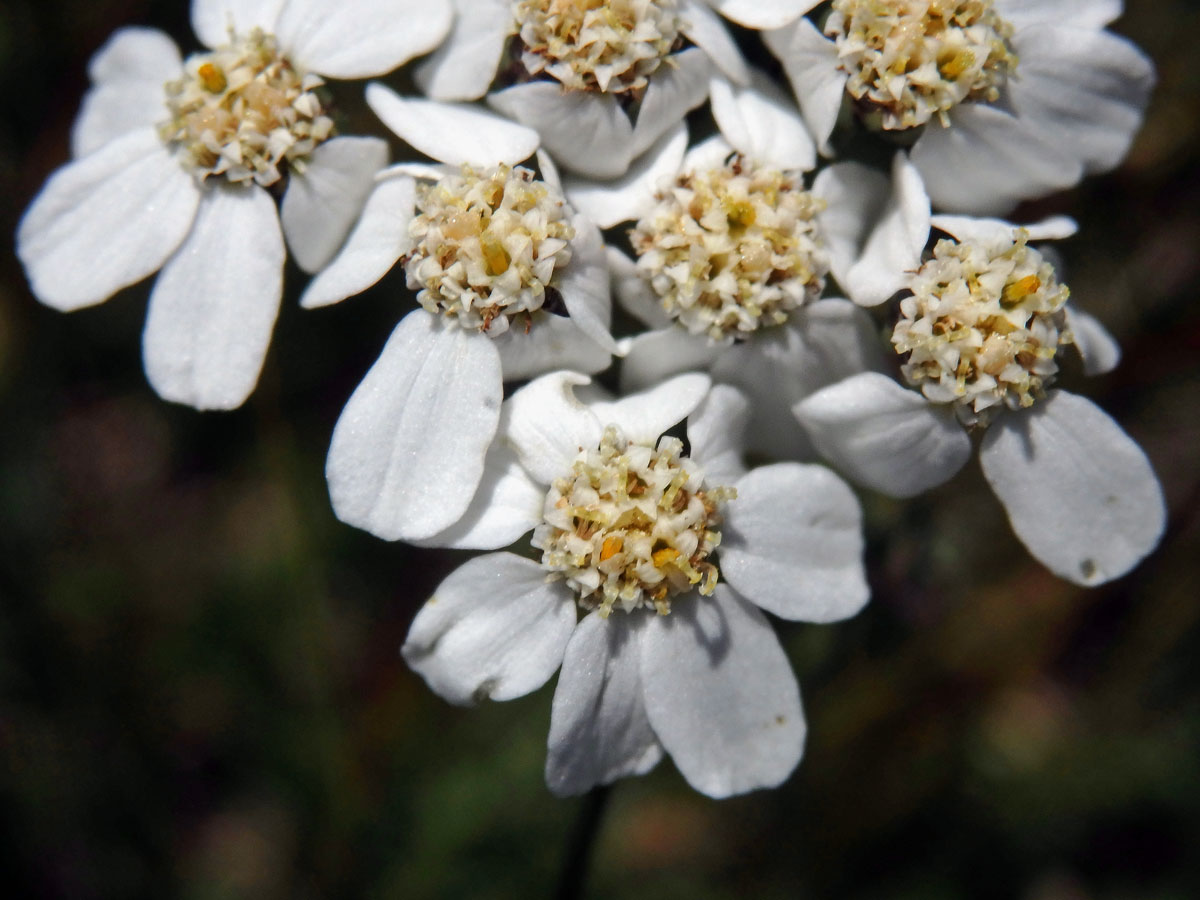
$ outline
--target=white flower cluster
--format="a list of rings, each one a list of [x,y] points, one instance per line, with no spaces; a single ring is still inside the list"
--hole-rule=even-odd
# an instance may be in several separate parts
[[[1164,524],[1163,496],[1145,454],[1090,400],[1053,387],[1069,346],[1092,374],[1117,364],[1116,342],[1074,305],[1041,241],[1071,236],[1076,224],[1062,215],[1021,225],[992,217],[1118,164],[1138,127],[1154,71],[1136,47],[1104,29],[1121,5],[1107,0],[763,0],[277,0],[192,0],[192,25],[207,50],[186,60],[160,31],[123,28],[96,55],[73,141],[74,159],[51,177],[22,219],[16,245],[36,298],[63,311],[94,304],[156,272],[143,339],[146,375],[162,397],[202,409],[239,407],[256,385],[282,295],[286,252],[310,275],[299,304],[316,309],[367,290],[399,263],[406,274],[405,312],[333,427],[325,474],[335,515],[384,539],[484,552],[447,577],[415,618],[402,654],[436,691],[457,704],[523,696],[558,673],[545,777],[563,795],[650,770],[667,753],[694,788],[717,798],[782,783],[801,759],[806,729],[797,680],[766,616],[824,624],[856,614],[868,601],[859,500],[839,473],[862,487],[907,498],[951,479],[978,446],[983,471],[1028,550],[1059,576],[1089,586],[1124,575],[1157,545]],[[428,53],[412,72],[427,97],[402,96],[380,81],[366,85],[366,101],[388,132],[335,137],[339,93]],[[768,50],[781,62],[788,86],[766,75]],[[852,160],[891,157],[887,171]],[[407,149],[389,166],[389,140]],[[743,27],[736,41],[721,15]]]

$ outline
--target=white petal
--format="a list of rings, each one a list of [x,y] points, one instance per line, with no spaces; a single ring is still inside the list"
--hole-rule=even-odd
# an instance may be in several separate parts
[[[591,404],[591,409],[602,425],[617,425],[631,442],[655,444],[663,433],[686,418],[701,402],[711,386],[711,380],[706,374],[690,373],[677,376],[654,387],[611,402],[598,401]]]
[[[895,497],[911,497],[948,480],[964,465],[971,452],[971,442],[948,408],[932,405],[920,393],[904,388],[885,375],[866,372],[823,389],[795,406],[796,414],[821,454],[855,482]]]
[[[232,35],[244,36],[256,26],[268,33],[274,33],[280,10],[284,5],[285,0],[193,0],[191,7],[191,21],[193,30],[202,43],[208,47],[215,48],[229,43]]]
[[[564,270],[558,285],[565,306],[573,323],[607,352],[617,352],[617,346],[610,333],[611,309],[610,281],[604,244],[598,228],[584,216],[574,215],[571,221],[576,233],[571,242],[572,258]]]
[[[692,595],[677,600],[667,616],[649,616],[642,636],[640,670],[647,714],[656,734],[691,787],[717,799],[779,784],[789,776],[802,755],[806,729],[797,683],[782,648],[762,613],[721,584],[711,599]]]
[[[489,698],[500,701],[518,698],[542,686],[558,668],[576,621],[575,606],[561,583],[548,583],[540,564],[508,553],[496,553],[470,559],[446,578],[416,616],[401,651],[408,665],[422,676],[433,690],[452,703],[467,705]]]
[[[685,154],[681,171],[694,173],[723,166],[729,157],[733,155],[734,149],[720,134],[716,134],[692,147]]]
[[[300,306],[314,308],[332,304],[365,290],[382,278],[411,247],[413,242],[408,232],[408,226],[414,214],[415,184],[412,178],[401,176],[379,182],[367,199],[358,222],[338,254],[329,265],[315,276],[300,298]]]
[[[1122,15],[1123,0],[994,0],[996,10],[1003,18],[1019,28],[1031,25],[1055,25],[1069,23],[1079,28],[1101,28]]]
[[[581,450],[598,446],[603,430],[595,414],[574,396],[573,386],[590,384],[590,379],[586,376],[571,372],[555,372],[536,379],[517,391],[505,402],[501,432],[515,448],[522,463],[538,483],[546,485],[567,473]]]
[[[89,62],[89,75],[94,85],[86,94],[71,133],[72,155],[78,158],[94,151],[110,140],[140,128],[156,125],[167,117],[164,83],[181,75],[182,61],[177,47],[167,35],[157,29],[128,27],[117,30]]]
[[[637,115],[632,135],[631,157],[637,157],[654,145],[663,134],[683,120],[687,112],[702,104],[707,97],[711,67],[710,59],[701,49],[691,48],[671,56],[672,65],[660,67],[651,78]]]
[[[508,546],[535,527],[542,519],[545,488],[533,482],[520,464],[514,449],[502,443],[494,442],[487,452],[483,474],[474,497],[462,518],[447,529],[429,538],[415,542],[422,546],[482,550],[493,550]]]
[[[843,481],[823,466],[782,463],[755,468],[736,483],[737,497],[726,506],[720,550],[720,574],[737,591],[758,606],[786,619],[818,622],[830,622],[854,616],[870,598],[864,570],[861,512],[855,495]]]
[[[623,221],[639,219],[653,208],[655,194],[660,183],[675,176],[680,170],[688,138],[686,124],[681,122],[660,138],[657,143],[633,162],[627,172],[619,178],[608,181],[599,181],[576,178],[568,179],[565,189],[566,196],[573,206],[602,228],[611,228]]]
[[[415,79],[424,94],[436,100],[449,101],[457,100],[468,101],[483,97],[496,74],[507,39],[508,27],[512,20],[511,3],[506,0],[455,0],[455,20],[450,34],[428,59],[421,62],[415,69]]]
[[[1039,133],[1035,124],[999,109],[981,104],[962,104],[951,113],[949,128],[931,122],[910,151],[911,160],[920,172],[933,205],[944,210],[978,214],[1003,213],[1024,199],[1038,197],[1076,184],[1082,176],[1082,165],[1050,135]]]
[[[1074,345],[1081,355],[1085,374],[1091,376],[1104,374],[1116,368],[1122,358],[1119,344],[1098,319],[1069,303],[1066,305],[1067,324],[1074,337]]]
[[[839,68],[836,44],[821,34],[809,19],[801,18],[781,29],[763,32],[764,40],[770,50],[780,61],[805,118],[822,154],[831,155],[829,141],[837,121],[845,96],[845,87],[849,76]]]
[[[1037,124],[1038,131],[1082,161],[1088,173],[1109,170],[1121,161],[1142,121],[1144,110],[1155,80],[1152,61],[1127,40],[1107,32],[1082,29],[1064,22],[1062,26],[1044,25],[1022,31],[1014,37],[1014,47],[1020,58],[1020,77],[1011,84],[1011,102],[1018,116]]]
[[[535,152],[535,158],[541,179],[548,185],[563,194],[563,182],[557,166],[550,155],[544,150],[540,148]]]
[[[662,757],[662,749],[647,719],[639,669],[640,627],[645,617],[618,614],[605,619],[593,612],[579,622],[568,643],[552,705],[545,778],[552,792],[560,796],[582,793],[596,785],[607,784],[621,777],[644,774],[654,767]]]
[[[1100,584],[1124,575],[1158,544],[1165,522],[1165,508],[1160,486],[1145,454],[1108,415],[1085,398],[1054,390],[1045,401],[1031,409],[1007,415],[990,426],[981,445],[980,458],[984,474],[1005,507],[1014,530],[1031,554],[1057,575],[1084,586]]]
[[[747,449],[774,458],[809,459],[815,451],[792,411],[794,404],[820,388],[865,370],[881,368],[883,358],[875,323],[865,311],[842,299],[827,299],[811,304],[792,314],[792,320],[783,327],[769,329],[750,340],[725,349],[710,368],[715,380],[739,386],[751,399],[752,417],[747,433]]]
[[[449,32],[453,14],[450,0],[371,0],[367,2],[347,3],[342,0],[288,0],[280,14],[276,32],[281,45],[292,61],[304,69],[334,78],[355,79],[381,75],[434,48]]]
[[[610,94],[599,95],[587,92],[568,92],[557,82],[534,81],[489,94],[487,100],[492,107],[535,130],[540,136],[542,145],[562,167],[586,176],[601,178],[612,178],[625,173],[632,158],[632,127],[628,117]]]
[[[158,269],[188,234],[201,196],[191,176],[165,148],[153,129],[143,129],[111,141],[95,152],[58,170],[47,182],[21,220],[17,235],[17,254],[24,265],[34,294],[45,304],[61,310],[71,310],[99,303],[121,288],[136,282]]]
[[[742,85],[749,80],[749,69],[736,43],[721,20],[700,0],[682,0],[680,11],[684,21],[682,33],[697,46],[725,76]]]
[[[708,369],[725,348],[712,342],[705,336],[692,335],[677,325],[669,323],[665,327],[637,335],[623,340],[624,357],[621,362],[620,374],[622,391],[639,390],[661,382],[666,378],[683,372]]]
[[[538,135],[532,130],[469,104],[456,104],[402,97],[380,83],[371,83],[366,88],[367,103],[387,127],[419,151],[441,162],[456,166],[464,164],[481,167],[518,163],[532,156],[538,147]]]
[[[688,418],[687,433],[690,445],[690,456],[703,466],[706,478],[712,483],[729,485],[743,476],[747,470],[743,462],[744,434],[750,419],[750,402],[744,393],[728,385],[714,385],[704,400]]]
[[[568,368],[580,373],[589,374],[607,369],[612,359],[612,354],[583,332],[571,318],[544,312],[536,313],[528,334],[519,328],[511,328],[493,340],[501,358],[504,380],[508,382],[528,378],[554,370]]]
[[[816,149],[803,119],[791,100],[764,75],[755,71],[751,87],[738,88],[721,78],[711,79],[710,96],[713,114],[722,134],[731,145],[751,158],[765,164],[783,169],[811,170],[816,164]]]
[[[918,172],[902,151],[893,156],[891,183],[882,180],[878,174],[857,163],[839,163],[824,169],[814,182],[814,193],[826,200],[826,208],[820,215],[820,222],[829,247],[833,273],[850,298],[860,305],[873,306],[884,302],[905,284],[909,273],[919,267],[930,229],[930,202]]]
[[[713,7],[724,16],[745,27],[753,29],[768,29],[781,27],[793,21],[817,5],[820,0],[707,0]]]
[[[334,430],[326,467],[331,499],[338,518],[387,540],[427,538],[457,522],[467,510],[482,475],[485,455],[497,428],[502,392],[499,357],[487,336],[446,325],[423,310],[414,310],[398,324],[377,360],[346,404]]]
[[[387,164],[388,149],[385,141],[371,137],[337,137],[317,147],[302,172],[293,173],[281,206],[280,217],[290,251],[300,268],[311,273],[323,268],[338,250],[362,210],[364,203],[374,184],[375,174]]]
[[[143,338],[143,359],[148,379],[161,397],[202,409],[231,409],[241,405],[255,387],[268,347],[281,300],[285,249],[274,200],[260,187],[219,187],[207,189],[198,209],[192,230],[178,250],[164,265],[151,293]]]
[[[1016,238],[1018,230],[1025,230],[1030,240],[1050,240],[1070,237],[1078,231],[1078,223],[1066,216],[1053,216],[1035,224],[1019,225],[1000,219],[949,215],[936,215],[931,217],[931,223],[934,227],[951,235],[961,241],[974,241],[1003,244],[1010,242]]]
[[[673,321],[663,310],[660,299],[629,257],[616,248],[610,247],[606,249],[614,294],[624,310],[632,315],[651,328],[675,327]]]

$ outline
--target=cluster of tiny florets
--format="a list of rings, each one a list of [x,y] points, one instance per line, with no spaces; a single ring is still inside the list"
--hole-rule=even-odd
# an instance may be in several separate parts
[[[563,578],[577,594],[580,607],[608,616],[615,606],[627,611],[650,606],[660,614],[668,614],[672,596],[695,589],[705,596],[713,592],[720,576],[716,564],[708,558],[720,543],[720,505],[737,495],[732,488],[706,485],[703,471],[692,459],[682,456],[683,442],[665,435],[655,447],[629,442],[617,427],[608,426],[598,447],[581,451],[570,474],[553,482],[544,504],[544,520],[535,530],[531,544],[543,551],[542,566]]]
[[[575,236],[570,209],[559,192],[523,167],[501,166],[479,172],[466,165],[461,171],[417,188],[417,214],[409,226],[415,249],[404,259],[408,288],[418,290],[417,300],[431,313],[443,313],[463,327],[481,330],[495,336],[507,331],[514,319],[522,316],[527,327],[533,313],[542,308],[560,273],[572,257],[570,242]]]
[[[1058,370],[1055,358],[1058,348],[1073,341],[1066,324],[1067,287],[1059,283],[1053,268],[1038,251],[1026,246],[1026,235],[1019,235],[1002,246],[944,240],[937,242],[932,256],[911,279],[912,295],[902,299],[892,341],[897,353],[910,355],[902,367],[904,377],[934,403],[953,403],[960,420],[969,425],[986,424],[995,409],[1028,407],[1043,396]]]
[[[521,63],[532,76],[544,72],[561,82],[567,89],[616,93],[639,92],[646,88],[648,78],[666,59],[678,40],[681,25],[676,0],[518,0],[514,5],[513,33],[519,36],[521,44]]]
[[[833,9],[825,25],[825,33],[835,39],[840,65],[848,74],[847,90],[860,103],[868,120],[887,130],[918,127],[936,116],[945,125],[948,111],[964,101],[994,102],[999,98],[1001,88],[1018,63],[1009,43],[1014,29],[994,11],[991,0],[834,0]]]
[[[333,132],[333,124],[314,91],[324,83],[318,75],[299,72],[279,52],[275,38],[258,29],[212,52],[194,55],[185,64],[185,77],[165,84],[166,102],[171,118],[160,126],[160,137],[180,150],[187,166],[201,178],[220,176],[231,182],[270,186],[283,177],[286,167],[302,172],[306,157]]]
[[[815,217],[824,208],[824,202],[803,188],[801,175],[755,165],[737,154],[722,167],[680,175],[670,188],[658,194],[655,210],[638,222],[630,237],[639,257],[637,266],[660,299],[664,311],[692,334],[705,334],[715,341],[728,342],[763,327],[785,323],[789,312],[820,296],[829,267]]]

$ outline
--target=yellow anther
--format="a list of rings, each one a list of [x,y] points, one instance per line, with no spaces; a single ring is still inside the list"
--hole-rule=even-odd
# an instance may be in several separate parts
[[[493,276],[503,274],[509,267],[511,259],[508,253],[500,242],[494,237],[490,235],[484,235],[481,239],[481,248],[485,261],[488,274]]]
[[[680,556],[680,552],[670,547],[666,547],[653,552],[652,557],[655,566],[661,567],[666,564],[675,560]]]
[[[211,93],[220,93],[224,91],[227,85],[227,80],[224,73],[216,66],[210,62],[204,62],[198,69],[198,75],[205,89]]]
[[[1041,282],[1037,275],[1032,274],[1004,286],[1002,303],[1006,305],[1013,305],[1038,291],[1041,286]]]
[[[613,556],[623,548],[623,539],[619,536],[612,536],[605,539],[602,546],[600,558],[603,561],[607,560]]]

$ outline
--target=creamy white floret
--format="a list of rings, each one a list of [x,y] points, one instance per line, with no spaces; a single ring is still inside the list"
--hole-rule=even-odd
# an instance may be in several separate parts
[[[835,0],[824,33],[835,40],[840,67],[848,73],[847,91],[863,106],[869,120],[888,130],[914,128],[936,117],[945,125],[949,110],[966,101],[996,102],[1007,78],[1015,71],[1017,60],[1010,43],[1014,28],[996,13],[990,0]]]
[[[546,73],[561,82],[567,89],[619,93],[643,91],[648,77],[663,63],[678,41],[681,25],[675,0],[518,0],[514,3],[512,33],[519,36],[521,43],[521,63],[531,75]]]
[[[542,566],[565,580],[577,592],[579,606],[607,616],[615,606],[628,612],[641,607],[652,607],[660,614],[670,613],[671,597],[697,588],[702,595],[711,595],[719,579],[718,567],[709,557],[719,544],[720,505],[736,496],[734,489],[707,484],[702,468],[692,459],[682,456],[683,442],[666,435],[654,447],[628,441],[616,426],[607,427],[598,447],[581,450],[570,474],[556,480],[545,497],[543,522],[535,528],[531,544],[543,551]]]
[[[960,420],[969,425],[986,424],[997,409],[1028,407],[1043,397],[1059,368],[1054,358],[1060,346],[1074,342],[1066,324],[1067,287],[1058,282],[1054,269],[1038,251],[1026,245],[1027,236],[1019,231],[1015,239],[999,245],[973,241],[940,240],[930,258],[908,284],[913,294],[900,301],[900,315],[891,340],[898,354],[909,354],[901,369],[906,379],[934,403],[952,403]]]
[[[494,337],[505,332],[515,319],[522,316],[527,327],[531,315],[545,305],[548,291],[555,289],[561,272],[573,257],[570,242],[575,236],[571,210],[559,192],[525,168],[504,166],[480,171],[464,165],[460,172],[417,187],[417,214],[409,226],[415,247],[404,259],[408,288],[418,290],[417,299],[428,312],[445,314],[464,327],[485,331]]]
[[[267,188],[285,175],[285,167],[303,172],[306,157],[333,133],[333,124],[314,91],[324,83],[319,76],[297,70],[280,52],[275,38],[257,28],[245,36],[232,38],[230,43],[210,52],[192,55],[185,63],[183,77],[165,84],[166,103],[172,117],[160,125],[160,135],[169,145],[179,149],[187,167],[199,177],[220,176],[233,183],[255,182]]]
[[[637,267],[659,297],[664,311],[692,334],[705,334],[714,341],[728,342],[764,327],[783,324],[791,311],[820,297],[829,265],[816,220],[825,202],[804,189],[801,174],[756,165],[736,154],[721,167],[681,174],[670,187],[658,194],[656,207],[638,222],[630,237],[638,256]]]

